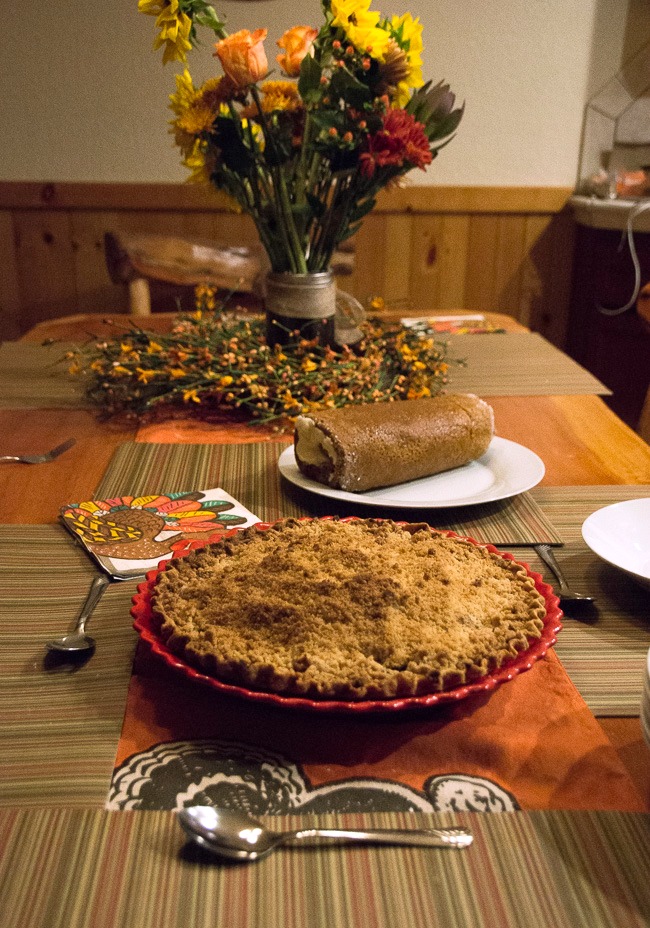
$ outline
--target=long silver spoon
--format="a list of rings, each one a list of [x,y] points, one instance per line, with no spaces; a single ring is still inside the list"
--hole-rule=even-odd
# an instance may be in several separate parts
[[[267,855],[276,848],[287,843],[318,843],[311,839],[322,839],[338,843],[350,843],[357,842],[369,844],[462,848],[469,846],[473,840],[472,833],[461,828],[425,829],[375,829],[364,831],[355,830],[310,828],[284,832],[276,832],[268,829],[245,813],[206,806],[192,806],[178,811],[179,821],[189,838],[201,847],[219,856],[238,861],[255,861]]]
[[[95,640],[85,633],[85,625],[110,580],[106,574],[99,574],[94,578],[85,601],[83,605],[73,632],[64,636],[49,641],[45,644],[48,650],[67,653],[78,653],[94,649],[95,645]]]

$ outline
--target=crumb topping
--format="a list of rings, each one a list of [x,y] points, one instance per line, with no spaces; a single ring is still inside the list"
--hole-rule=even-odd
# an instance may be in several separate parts
[[[153,593],[154,614],[169,648],[223,681],[274,692],[320,698],[368,699],[425,694],[481,678],[529,646],[531,640],[541,636],[546,604],[523,567],[466,541],[438,534],[425,525],[399,526],[390,521],[287,520],[264,532],[253,527],[172,563],[159,577]]]

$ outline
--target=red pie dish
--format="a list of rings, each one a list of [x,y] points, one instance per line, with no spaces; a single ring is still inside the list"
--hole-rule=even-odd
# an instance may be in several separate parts
[[[559,600],[550,586],[524,563],[490,545],[481,545],[472,539],[449,532],[441,532],[446,536],[457,538],[478,546],[502,558],[519,564],[533,581],[535,588],[543,598],[546,610],[540,637],[532,640],[528,648],[487,675],[469,683],[423,695],[365,700],[316,699],[282,694],[235,685],[225,682],[194,667],[170,649],[160,635],[152,606],[152,595],[159,577],[172,561],[162,562],[159,568],[148,573],[145,581],[138,586],[131,611],[136,629],[144,646],[168,667],[179,675],[219,693],[240,698],[263,705],[314,712],[365,714],[390,713],[425,708],[457,702],[475,694],[485,694],[532,667],[556,641],[562,626]],[[257,529],[264,531],[272,526],[267,523],[258,523]],[[238,530],[234,529],[224,537],[236,534]],[[223,539],[222,535],[208,540],[215,541]]]

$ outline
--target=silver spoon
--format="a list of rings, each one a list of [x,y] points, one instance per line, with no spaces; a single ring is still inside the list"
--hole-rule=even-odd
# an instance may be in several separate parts
[[[594,602],[594,598],[584,594],[577,593],[569,588],[567,582],[550,546],[546,544],[536,544],[533,548],[539,556],[550,569],[558,581],[558,588],[557,592],[560,599],[560,605],[563,606],[573,604],[588,604]]]
[[[64,636],[47,642],[46,646],[48,650],[69,653],[77,653],[93,649],[96,641],[85,633],[85,625],[87,621],[109,582],[108,576],[101,574],[94,578],[78,618],[74,631]]]
[[[313,839],[325,839],[332,842],[434,847],[463,848],[469,846],[473,840],[472,833],[461,828],[425,829],[374,829],[365,831],[341,829],[310,828],[284,832],[276,832],[268,829],[245,813],[206,806],[192,806],[178,811],[178,819],[189,838],[201,847],[219,856],[240,861],[252,861],[262,858],[281,845],[289,843],[309,842]]]

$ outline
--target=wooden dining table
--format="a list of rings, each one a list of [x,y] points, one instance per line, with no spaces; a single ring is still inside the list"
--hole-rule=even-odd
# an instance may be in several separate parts
[[[8,925],[161,925],[239,925],[377,926],[407,924],[398,917],[410,918],[410,925],[524,925],[537,914],[545,925],[579,924],[590,893],[589,880],[604,888],[607,877],[584,865],[578,877],[591,874],[572,903],[548,874],[531,881],[501,914],[489,908],[497,897],[505,899],[508,867],[522,868],[510,858],[484,906],[479,895],[457,909],[447,901],[440,909],[440,896],[453,897],[461,853],[428,878],[433,881],[424,897],[418,879],[425,871],[392,876],[381,889],[382,866],[353,853],[342,896],[336,888],[341,877],[334,862],[324,863],[319,851],[293,872],[295,856],[283,868],[274,857],[254,868],[222,867],[188,850],[164,811],[101,813],[101,804],[83,797],[69,802],[38,794],[38,759],[29,742],[29,725],[21,723],[16,706],[4,718],[2,739],[22,738],[30,762],[8,761],[2,777],[12,788],[0,793],[0,888],[4,886],[9,909],[0,901],[0,923]],[[100,420],[93,408],[4,407],[0,404],[0,451],[13,454],[38,453],[74,435],[77,444],[58,459],[45,465],[0,464],[0,489],[5,529],[36,539],[37,527],[57,525],[61,508],[73,501],[93,499],[116,453],[128,443],[147,444],[161,442],[192,445],[260,442],[289,443],[291,436],[227,420],[209,424],[181,417],[166,424]],[[560,488],[607,488],[639,497],[650,484],[650,447],[609,409],[602,397],[592,393],[556,394],[539,395],[484,395],[494,410],[498,434],[535,452],[546,465],[539,498]],[[594,712],[599,728],[640,798],[623,827],[639,871],[629,885],[612,888],[611,909],[601,907],[599,924],[643,925],[650,916],[650,897],[640,886],[650,882],[650,835],[645,814],[650,812],[650,750],[643,738],[638,712]],[[129,325],[129,317],[76,316],[44,322],[25,335],[19,344],[80,341],[89,332],[101,337]],[[45,828],[61,835],[61,864],[36,866],[25,845]],[[484,849],[500,845],[498,815],[473,817],[467,813],[453,819],[474,824]],[[60,779],[85,781],[85,758],[71,747],[61,764]],[[519,811],[522,833],[530,826],[538,844],[560,819],[534,817],[547,814],[541,809],[528,819]],[[32,642],[9,673],[36,673],[44,658]],[[144,871],[136,876],[117,861],[121,853],[145,866],[154,860],[156,902]],[[487,313],[486,322],[514,334],[528,331],[508,316]],[[292,881],[308,890],[310,882],[334,897],[304,899],[292,894]],[[602,819],[578,819],[588,844],[594,828],[605,842]],[[88,904],[78,897],[68,875],[76,871],[91,896]],[[144,326],[160,332],[170,327],[170,315],[153,315]],[[634,620],[644,626],[650,648],[650,613],[647,609]],[[552,898],[557,910],[536,909],[531,900]],[[473,865],[484,875],[491,865],[483,857]],[[567,875],[572,870],[571,847],[567,843]],[[79,861],[87,854],[96,854],[95,864]],[[61,633],[71,618],[60,615]],[[373,899],[374,911],[358,907]],[[134,844],[145,857],[131,857]],[[176,909],[165,903],[167,888]],[[465,338],[499,338],[488,333]],[[262,895],[276,892],[274,904]],[[149,901],[145,910],[139,892]],[[108,872],[98,873],[109,860]]]

